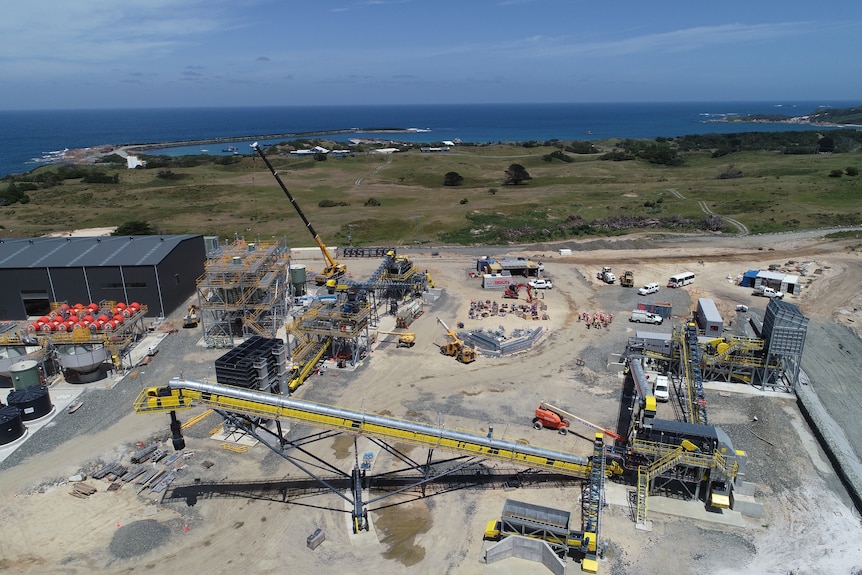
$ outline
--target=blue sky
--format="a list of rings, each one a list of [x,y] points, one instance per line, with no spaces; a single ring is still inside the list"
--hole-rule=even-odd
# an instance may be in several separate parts
[[[722,2],[618,0],[614,2],[565,0],[29,0],[4,3],[0,27],[0,109],[26,109],[365,104],[701,101],[732,100],[862,100],[862,13],[857,0],[836,0],[827,2],[728,0]]]

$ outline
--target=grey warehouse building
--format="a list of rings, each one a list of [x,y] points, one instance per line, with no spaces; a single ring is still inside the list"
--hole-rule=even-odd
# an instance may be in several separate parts
[[[137,302],[148,307],[150,316],[166,316],[182,304],[195,292],[197,279],[204,274],[206,258],[205,242],[202,235],[184,235],[154,236],[55,237],[24,239],[0,239],[0,320],[17,321],[49,313],[51,302],[80,303],[85,305],[104,301]]]

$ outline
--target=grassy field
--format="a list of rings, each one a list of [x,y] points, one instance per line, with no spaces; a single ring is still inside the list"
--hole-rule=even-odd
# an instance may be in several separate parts
[[[566,154],[575,161],[543,160],[555,147],[460,146],[447,153],[422,153],[417,150],[391,155],[360,155],[321,161],[268,154],[279,174],[327,245],[346,245],[349,233],[355,245],[401,245],[419,242],[470,244],[514,242],[521,243],[643,231],[692,231],[706,215],[698,202],[704,202],[714,213],[741,221],[754,233],[862,223],[862,176],[829,176],[850,167],[862,168],[862,154],[782,155],[776,152],[740,152],[713,159],[708,152],[685,153],[683,165],[666,168],[639,160],[618,162],[600,160],[598,155]],[[87,184],[71,179],[56,187],[28,191],[29,203],[1,206],[3,235],[21,237],[73,229],[116,225],[133,220],[144,220],[163,233],[199,233],[231,238],[237,233],[247,239],[285,237],[291,245],[309,245],[312,238],[260,158],[248,156],[229,166],[205,162],[189,168],[171,167],[172,178],[161,177],[158,169],[129,170],[116,166],[105,168],[106,173],[119,175],[119,184]],[[511,163],[522,164],[533,178],[521,186],[503,186],[504,172]],[[460,187],[443,186],[444,175],[453,170],[465,178]],[[718,176],[732,166],[741,171],[741,177],[721,180]],[[318,205],[321,200],[347,204],[324,208]],[[597,143],[605,151],[612,150],[612,142]]]

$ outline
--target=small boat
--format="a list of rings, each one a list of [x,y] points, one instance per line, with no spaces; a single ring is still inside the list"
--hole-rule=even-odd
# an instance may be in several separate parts
[[[221,151],[226,152],[230,152],[237,153],[238,151],[238,147],[234,146],[228,146]]]
[[[83,403],[82,401],[76,401],[72,403],[67,407],[67,412],[68,414],[72,414],[82,407]]]
[[[210,151],[207,149],[201,149],[200,152],[203,153],[207,153]]]

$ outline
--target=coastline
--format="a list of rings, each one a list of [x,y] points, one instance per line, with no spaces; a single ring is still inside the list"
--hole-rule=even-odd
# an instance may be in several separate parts
[[[793,116],[821,108],[840,109],[858,106],[858,101],[800,101],[766,102],[737,101],[722,102],[508,104],[504,105],[397,105],[375,106],[306,106],[149,109],[112,109],[0,112],[5,131],[0,137],[4,152],[0,157],[0,176],[25,173],[49,161],[71,162],[102,148],[109,152],[121,146],[138,152],[176,145],[176,150],[165,150],[170,155],[195,154],[203,147],[216,152],[246,138],[281,137],[285,139],[323,137],[330,132],[332,139],[346,140],[359,131],[377,131],[380,137],[416,142],[459,140],[464,143],[481,144],[580,139],[592,141],[616,138],[641,139],[739,131],[825,130],[829,128],[798,123],[785,125],[716,123],[708,120],[772,115],[779,108]],[[65,158],[47,157],[65,152]]]
[[[107,144],[83,148],[66,149],[46,154],[36,165],[73,164],[77,165],[94,164],[98,158],[108,155],[116,154],[124,158],[137,153],[168,148],[217,144],[228,144],[253,140],[267,140],[290,139],[341,134],[409,134],[430,132],[430,129],[402,128],[351,128],[346,129],[306,132],[270,134],[183,140],[159,142],[124,144],[123,145]]]
[[[706,123],[739,123],[762,124],[791,125],[800,125],[820,127],[837,128],[862,129],[862,124],[846,123],[824,122],[811,121],[809,116],[803,116],[787,117],[786,119],[768,118],[761,118],[749,116],[727,116],[722,118],[705,120]]]

